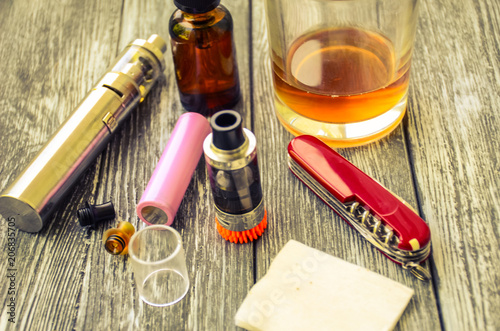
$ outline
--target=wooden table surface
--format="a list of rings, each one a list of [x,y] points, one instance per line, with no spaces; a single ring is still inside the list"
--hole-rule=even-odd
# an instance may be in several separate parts
[[[244,114],[244,123],[257,137],[264,196],[269,216],[269,227],[260,240],[242,246],[225,242],[215,230],[213,205],[204,160],[200,161],[173,225],[182,235],[191,284],[187,297],[173,307],[155,308],[140,302],[128,258],[106,254],[101,241],[102,233],[117,222],[102,224],[94,232],[80,228],[75,211],[88,200],[99,203],[112,200],[117,210],[117,221],[128,220],[140,229],[144,227],[134,210],[179,116],[184,112],[180,104],[168,49],[166,74],[114,137],[100,157],[90,167],[41,232],[34,234],[16,231],[15,324],[8,321],[9,286],[7,260],[7,223],[3,219],[0,234],[0,329],[35,330],[216,330],[235,329],[234,315],[252,285],[264,275],[278,252],[291,238],[414,288],[415,294],[395,329],[400,330],[500,330],[500,221],[499,195],[500,179],[500,92],[500,2],[496,0],[422,0],[413,62],[408,112],[402,124],[390,136],[368,146],[338,150],[343,156],[417,208],[432,230],[433,253],[426,265],[434,276],[431,282],[423,283],[379,253],[288,171],[286,147],[292,136],[280,125],[274,113],[267,35],[263,0],[223,0],[233,16],[243,100],[235,109]],[[12,182],[104,72],[111,61],[128,42],[155,33],[168,39],[168,21],[174,7],[170,0],[46,0],[42,1],[4,0],[0,4],[0,190]]]

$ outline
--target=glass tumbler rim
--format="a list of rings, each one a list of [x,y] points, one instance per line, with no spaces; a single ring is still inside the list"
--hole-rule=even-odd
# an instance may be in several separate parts
[[[179,253],[182,247],[182,240],[180,235],[178,231],[171,227],[166,225],[152,225],[144,228],[136,232],[131,238],[129,244],[129,255],[132,260],[140,264],[147,265],[159,265],[169,261],[175,258]],[[136,240],[140,233],[145,232],[145,230],[153,230],[155,229],[160,229],[167,230],[173,233],[177,240],[177,245],[174,251],[165,258],[161,259],[157,261],[146,261],[140,258],[134,253],[133,246],[134,241]]]

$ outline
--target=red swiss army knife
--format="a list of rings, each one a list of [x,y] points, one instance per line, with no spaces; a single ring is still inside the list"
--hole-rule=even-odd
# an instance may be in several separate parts
[[[408,269],[418,278],[422,280],[429,280],[431,276],[428,270],[421,265],[430,255],[431,247],[431,239],[429,227],[408,204],[392,193],[352,164],[316,137],[303,135],[295,138],[288,145],[289,167],[292,172],[342,218],[362,235],[366,239],[390,259]]]

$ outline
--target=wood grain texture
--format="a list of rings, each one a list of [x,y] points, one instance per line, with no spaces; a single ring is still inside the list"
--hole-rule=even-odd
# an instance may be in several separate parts
[[[120,14],[121,6],[120,2],[96,1],[85,2],[66,0],[65,1],[27,2],[18,1],[2,2],[0,13],[1,21],[0,38],[2,45],[0,49],[3,77],[0,83],[1,145],[0,186],[4,189],[24,167],[64,120],[103,72],[114,57],[120,28]],[[94,244],[75,222],[75,209],[99,187],[94,179],[99,170],[92,165],[69,196],[62,203],[59,211],[55,213],[52,222],[36,235],[17,231],[16,274],[16,324],[9,323],[6,318],[8,294],[7,282],[0,282],[0,303],[2,307],[0,319],[0,329],[35,330],[73,329],[78,317],[81,294],[87,291],[85,284],[85,267],[90,247]],[[6,231],[1,231],[1,248],[6,247]],[[7,271],[2,263],[0,274],[4,279]],[[1,262],[6,261],[6,250],[2,249]]]
[[[233,303],[241,301],[253,282],[253,246],[228,245],[217,233],[214,226],[214,216],[204,162],[200,161],[174,225],[183,235],[188,267],[192,286],[186,298],[178,305],[162,309],[147,306],[139,300],[132,273],[126,257],[114,257],[105,253],[101,243],[102,232],[114,224],[108,224],[93,232],[86,232],[75,225],[75,208],[89,198],[91,202],[113,201],[117,210],[117,220],[129,220],[139,228],[145,227],[135,215],[135,208],[179,116],[184,112],[179,102],[169,49],[166,55],[167,68],[164,76],[129,121],[116,134],[107,149],[64,203],[72,206],[56,214],[52,224],[36,235],[18,232],[18,247],[48,247],[46,258],[39,261],[40,249],[18,250],[18,260],[30,259],[16,267],[25,275],[16,282],[20,292],[16,297],[19,303],[17,308],[18,324],[8,326],[19,330],[30,326],[39,329],[152,329],[217,329],[234,325],[233,318],[238,306]],[[64,28],[69,32],[64,36],[72,43],[80,33],[91,39],[101,30],[107,32],[102,40],[92,39],[90,45],[81,45],[70,54],[54,54],[46,56],[46,63],[38,64],[47,72],[30,78],[32,83],[43,83],[45,78],[59,75],[60,85],[65,86],[75,105],[103,72],[109,63],[127,43],[137,38],[146,38],[153,33],[158,33],[168,41],[168,20],[175,7],[162,1],[150,2],[133,1],[117,2],[104,9],[99,3],[86,5],[87,11],[69,2],[55,1],[45,8],[34,8],[32,13],[46,19],[63,14],[71,15]],[[237,23],[235,30],[243,100],[234,108],[242,113],[245,123],[251,124],[249,105],[248,8],[246,0],[227,5]],[[74,107],[72,103],[50,128],[39,128],[43,112],[39,111],[27,131],[26,141],[32,144],[38,140],[35,153]],[[2,164],[8,172],[8,176],[2,176],[3,188],[20,172],[34,154],[26,158],[21,147],[10,141],[6,145],[13,147],[2,151],[7,155],[18,153],[11,162]],[[47,64],[58,59],[71,66],[75,65],[73,58],[84,68],[79,70],[85,75],[72,75],[71,68],[64,68],[61,72],[55,71]],[[30,293],[43,302],[43,309],[34,313],[25,308],[26,303],[35,308],[25,297]],[[1,122],[14,133],[2,137],[14,140],[22,134],[8,123],[18,123],[11,117]],[[24,87],[11,99],[17,102],[23,100],[30,89]],[[74,17],[92,17],[96,11],[109,15],[98,20],[98,14],[90,20],[74,21]],[[41,271],[34,288],[25,285],[34,273]],[[73,85],[80,84],[83,79],[86,85],[77,96]],[[7,283],[2,283],[2,296],[7,300]],[[7,327],[6,308],[2,313],[2,325]],[[58,26],[59,22],[49,21],[44,29]],[[22,16],[23,8],[19,8],[13,20]],[[27,159],[18,169],[14,166],[20,162],[21,156]],[[56,87],[47,94],[58,96],[59,92]],[[1,21],[9,24],[7,11]],[[50,111],[57,114],[53,103],[49,103]],[[2,102],[10,102],[8,95],[3,95]],[[43,130],[44,136],[40,137],[35,130]],[[19,71],[30,69],[20,64]],[[60,10],[51,12],[50,8],[58,6]],[[29,118],[29,109],[21,114]],[[108,43],[108,48],[96,52]],[[29,35],[34,41],[41,38]],[[26,41],[22,47],[32,46]],[[39,56],[35,49],[31,56]],[[67,7],[75,7],[73,13]],[[1,239],[6,242],[5,232]],[[50,282],[45,278],[50,274]]]
[[[274,113],[272,80],[267,38],[261,38],[267,35],[264,18],[264,1],[254,1],[252,27],[253,31],[254,99],[267,101],[254,104],[255,132],[260,143],[261,159],[261,170],[265,177],[264,181],[268,186],[264,187],[266,200],[270,217],[268,234],[257,245],[257,278],[259,279],[266,273],[273,258],[289,239],[293,239],[381,274],[402,283],[415,290],[414,296],[396,328],[403,330],[432,330],[439,329],[440,325],[432,283],[420,282],[409,273],[387,259],[367,242],[333,212],[288,170],[286,148],[293,136],[282,128]],[[363,147],[342,150],[338,151],[365,172],[372,176],[416,207],[415,191],[412,185],[411,171],[402,128],[398,128],[394,133],[379,142]]]
[[[87,314],[82,312],[82,328],[86,329],[101,325],[111,328],[116,321],[102,317],[103,310],[110,316],[123,316],[120,328],[126,329],[191,330],[211,329],[220,330],[234,325],[234,316],[238,307],[235,303],[241,301],[253,283],[253,251],[251,245],[234,245],[226,243],[218,234],[215,228],[213,204],[203,159],[199,164],[172,226],[179,231],[183,240],[191,286],[186,298],[172,307],[159,308],[148,306],[139,300],[130,265],[126,259],[118,260],[112,256],[105,256],[99,244],[91,248],[94,258],[86,262],[91,265],[96,258],[104,260],[98,268],[102,269],[104,288],[109,288],[111,296],[120,304],[104,306],[97,305],[98,295],[102,289],[101,280],[90,278],[89,283],[93,286],[86,298]],[[139,230],[145,226],[136,216],[135,208],[164,149],[177,120],[185,112],[180,104],[169,47],[167,51],[165,77],[133,115],[122,131],[115,136],[103,158],[99,200],[113,199],[120,214],[118,219],[130,220]],[[145,38],[154,32],[168,41],[168,21],[175,8],[173,2],[157,1],[125,1],[119,49],[135,38]],[[235,23],[235,36],[243,100],[236,108],[244,117],[246,123],[250,123],[250,112],[246,112],[249,103],[248,54],[248,5],[246,1],[238,1],[227,4]],[[89,314],[97,317],[90,320],[83,319]],[[95,233],[97,239],[103,233]]]
[[[258,242],[241,246],[227,243],[215,232],[214,211],[204,161],[200,160],[173,225],[183,238],[191,287],[185,299],[172,307],[154,308],[140,302],[128,258],[105,254],[101,241],[102,232],[124,219],[143,229],[134,210],[183,109],[180,104],[170,53],[167,49],[165,75],[111,141],[106,150],[87,171],[40,234],[16,233],[16,324],[8,323],[7,249],[7,230],[3,218],[0,234],[0,330],[139,330],[234,330],[234,315],[252,285],[266,273],[273,258],[290,238],[384,275],[414,289],[416,293],[395,329],[399,330],[495,330],[500,328],[499,225],[500,150],[498,105],[500,101],[500,4],[495,0],[422,0],[412,72],[408,113],[402,125],[387,138],[368,146],[338,150],[342,155],[420,210],[432,230],[433,254],[427,265],[434,273],[433,283],[422,283],[387,259],[347,225],[291,174],[287,167],[286,146],[292,137],[275,117],[264,6],[264,0],[222,1],[232,14],[243,99],[235,108],[244,116],[244,126],[253,130],[257,137],[260,169],[270,226]],[[157,33],[168,41],[168,21],[174,9],[172,1],[157,0],[89,1],[49,0],[30,2],[0,1],[0,148],[0,190],[13,181],[106,69],[108,64],[128,42]],[[112,199],[118,212],[117,221],[102,225],[95,231],[85,231],[78,226],[74,212],[87,200],[99,203]]]
[[[435,277],[434,281],[437,289],[444,327],[448,330],[498,330],[500,326],[500,290],[499,265],[500,211],[498,206],[500,181],[499,151],[500,146],[498,106],[500,102],[500,3],[496,1],[458,1],[422,1],[421,12],[413,70],[412,109],[409,119],[408,136],[422,213],[431,226],[434,247],[433,254]]]

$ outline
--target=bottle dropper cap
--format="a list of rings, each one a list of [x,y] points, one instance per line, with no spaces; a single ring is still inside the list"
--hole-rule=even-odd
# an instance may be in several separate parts
[[[211,121],[212,132],[213,132],[212,142],[215,147],[222,150],[234,150],[244,144],[246,138],[243,132],[241,115],[234,110],[225,110],[216,113],[212,116]]]
[[[82,226],[92,226],[94,229],[96,224],[103,221],[108,220],[114,219],[116,215],[115,212],[114,207],[111,201],[100,205],[91,205],[88,201],[85,203],[86,207],[78,210],[77,213],[80,225]]]
[[[220,0],[173,0],[176,7],[185,12],[193,14],[205,13],[214,9],[220,4]]]

